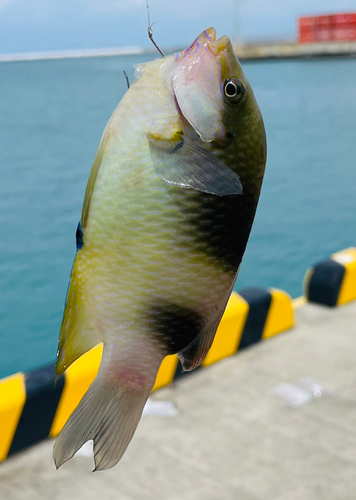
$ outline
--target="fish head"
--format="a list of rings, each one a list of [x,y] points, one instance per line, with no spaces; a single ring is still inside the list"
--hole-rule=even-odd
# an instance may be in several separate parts
[[[172,87],[177,106],[185,119],[198,135],[203,142],[210,142],[214,141],[221,142],[232,136],[230,121],[236,122],[236,115],[239,111],[239,106],[246,98],[246,89],[250,87],[239,62],[235,55],[230,39],[225,35],[217,39],[215,28],[209,28],[201,33],[199,37],[193,42],[189,48],[175,55],[175,64],[172,74]]]

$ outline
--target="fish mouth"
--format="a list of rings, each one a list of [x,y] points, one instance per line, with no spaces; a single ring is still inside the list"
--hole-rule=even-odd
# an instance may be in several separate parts
[[[179,58],[186,56],[188,54],[196,53],[200,48],[207,48],[211,52],[214,57],[218,56],[228,48],[231,42],[228,36],[224,35],[217,40],[217,34],[215,28],[211,27],[202,32],[194,41],[189,48],[182,52]]]
[[[204,30],[198,39],[205,37],[206,41],[205,45],[207,45],[211,53],[216,56],[225,51],[230,44],[231,43],[229,37],[226,35],[224,35],[217,40],[217,34],[215,29],[212,27]]]

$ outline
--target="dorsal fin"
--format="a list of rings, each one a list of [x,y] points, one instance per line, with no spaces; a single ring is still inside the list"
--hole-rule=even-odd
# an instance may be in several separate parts
[[[104,132],[96,155],[93,163],[91,171],[86,188],[84,200],[82,209],[81,224],[82,228],[85,228],[87,223],[89,212],[91,199],[100,167],[109,141],[108,125]]]

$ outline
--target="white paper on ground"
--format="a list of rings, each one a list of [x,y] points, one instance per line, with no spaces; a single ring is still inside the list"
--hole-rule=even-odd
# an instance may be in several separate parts
[[[328,396],[332,392],[316,380],[311,378],[301,378],[297,384],[285,383],[280,384],[270,391],[273,394],[277,396],[285,402],[289,406],[294,407],[298,407],[306,404],[314,398],[319,398],[323,396]]]
[[[154,415],[168,417],[172,417],[177,416],[178,412],[173,402],[167,401],[154,401],[149,398],[144,408],[143,413],[143,417],[150,415]]]
[[[283,400],[287,405],[294,407],[301,406],[309,402],[312,398],[312,394],[309,392],[296,385],[288,383],[282,383],[277,386],[271,390],[271,393],[277,396]]]
[[[331,395],[331,391],[316,380],[311,378],[303,378],[299,381],[298,385],[308,391],[312,393],[312,394],[315,398],[319,398],[323,396],[327,396]]]

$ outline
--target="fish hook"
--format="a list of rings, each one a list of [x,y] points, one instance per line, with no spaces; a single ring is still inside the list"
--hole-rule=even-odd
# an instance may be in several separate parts
[[[161,50],[156,43],[153,38],[153,34],[152,27],[154,23],[151,24],[150,19],[149,9],[149,5],[148,0],[146,0],[147,9],[148,21],[148,26],[147,30],[149,38],[162,57],[165,57],[163,52]]]

